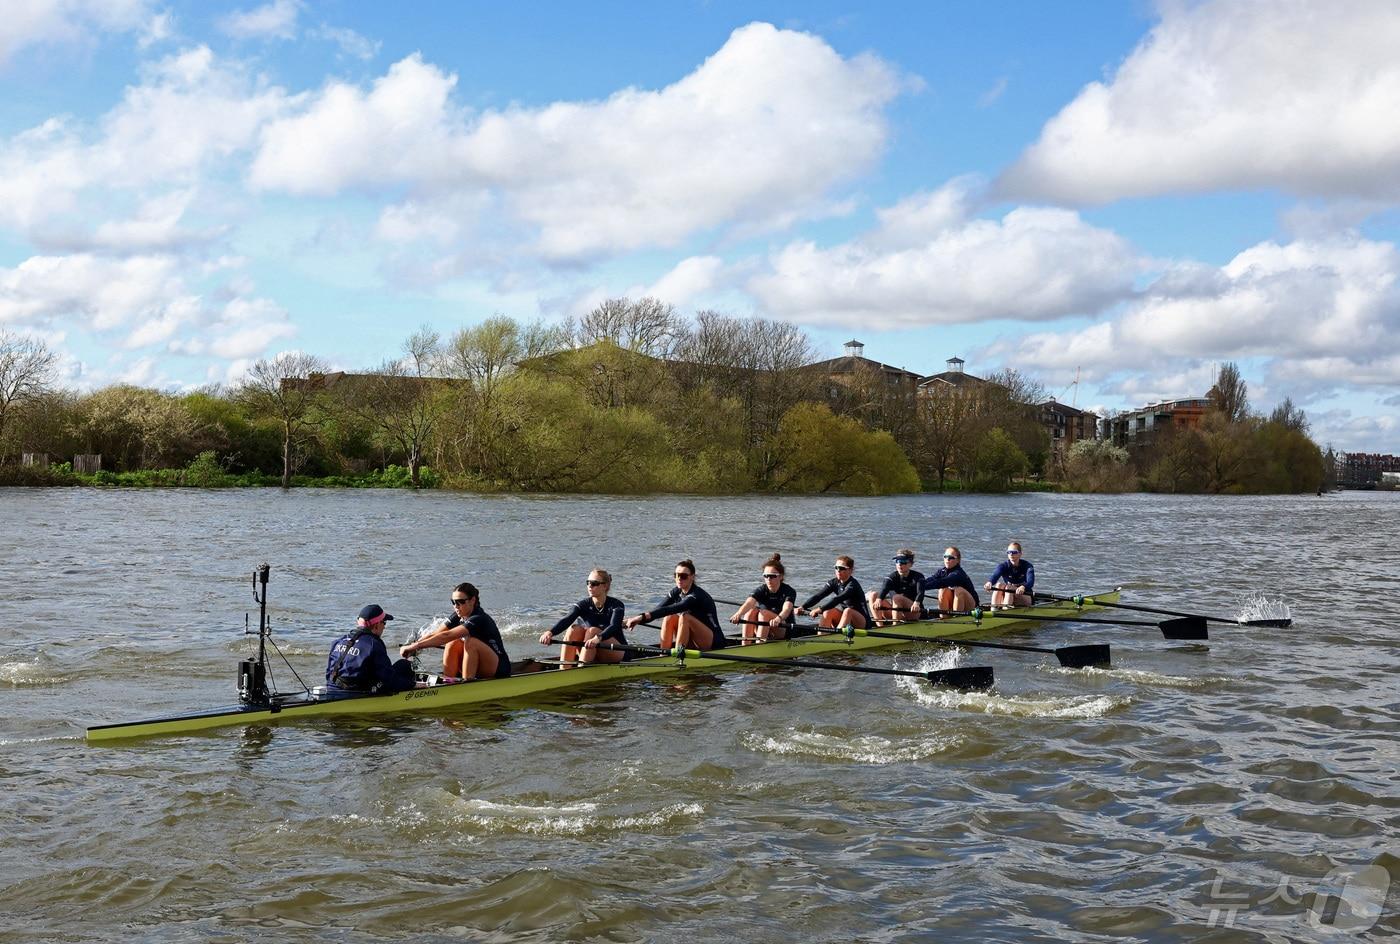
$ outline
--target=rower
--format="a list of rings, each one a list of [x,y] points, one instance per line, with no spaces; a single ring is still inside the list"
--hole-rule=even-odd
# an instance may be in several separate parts
[[[991,597],[991,609],[995,611],[1002,608],[1008,609],[1019,606],[1033,606],[1033,589],[1035,578],[1033,564],[1022,556],[1022,544],[1017,541],[1010,541],[1006,550],[1007,560],[1001,562],[984,585],[984,589],[993,590]]]
[[[938,590],[938,606],[941,611],[968,611],[980,606],[980,599],[973,583],[962,567],[960,550],[955,546],[948,546],[943,555],[943,567],[924,580],[924,592]],[[940,612],[940,619],[945,615]]]
[[[863,589],[853,575],[855,562],[852,557],[844,555],[836,558],[833,570],[835,576],[795,611],[799,614],[807,613],[819,618],[821,626],[825,628],[843,628],[849,626],[862,629],[869,625],[871,617]],[[834,599],[826,606],[819,605],[819,601],[834,593]]]
[[[627,629],[663,616],[660,640],[661,648],[678,647],[705,650],[722,648],[728,643],[720,628],[715,602],[709,594],[695,583],[696,568],[689,558],[676,563],[674,572],[675,586],[665,598],[649,611],[624,620]]]
[[[875,620],[887,623],[915,621],[922,617],[924,574],[911,568],[916,558],[911,548],[900,548],[892,559],[896,569],[886,577],[880,589],[871,591],[868,598]]]
[[[548,645],[559,632],[567,630],[560,657],[565,664],[560,668],[573,668],[572,663],[591,663],[595,661],[616,663],[631,657],[631,653],[598,648],[600,642],[610,642],[625,646],[629,644],[623,632],[624,603],[608,595],[611,585],[611,575],[605,570],[594,568],[586,579],[588,595],[573,606],[571,610],[550,629],[541,635],[539,641],[543,645]]]
[[[360,610],[355,630],[338,638],[331,647],[326,670],[326,684],[334,693],[389,694],[414,688],[416,679],[411,663],[404,658],[391,662],[381,637],[387,621],[395,619],[376,604],[370,604]]]
[[[444,676],[463,680],[510,677],[511,664],[495,621],[480,606],[479,593],[472,583],[462,582],[453,589],[451,600],[454,611],[444,627],[402,647],[399,654],[406,657],[427,648],[443,648]]]
[[[753,590],[730,619],[730,623],[743,624],[743,646],[786,638],[788,626],[795,611],[796,591],[784,581],[785,569],[779,553],[775,553],[763,564],[760,584]]]

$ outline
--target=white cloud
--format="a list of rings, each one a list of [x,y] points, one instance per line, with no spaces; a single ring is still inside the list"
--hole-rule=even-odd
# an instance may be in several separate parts
[[[777,227],[828,211],[828,190],[874,163],[888,136],[882,108],[901,90],[901,79],[871,55],[844,59],[815,36],[754,24],[735,31],[723,47],[687,77],[658,91],[625,89],[600,102],[561,102],[534,109],[519,107],[473,115],[451,104],[450,95],[457,79],[414,55],[397,63],[367,91],[332,82],[299,112],[271,124],[249,174],[254,187],[306,194],[335,194],[349,189],[386,190],[407,186],[424,195],[485,190],[498,194],[506,211],[539,234],[537,248],[548,257],[571,258],[657,245],[670,246],[698,231],[729,225]]]
[[[1047,199],[1070,204],[1097,204],[1134,196],[1270,186],[1308,195],[1400,198],[1400,55],[1400,5],[1390,0],[1276,0],[1246,3],[1216,0],[1203,3],[1165,3],[1161,21],[1107,82],[1093,82],[1045,126],[1039,138],[1001,178],[1000,192],[1013,199]]]
[[[377,55],[382,45],[380,41],[372,41],[351,29],[324,24],[307,32],[308,37],[329,41],[338,47],[341,55],[363,61],[368,61]]]
[[[1400,454],[1400,417],[1393,413],[1373,415],[1358,415],[1347,408],[1335,408],[1307,414],[1312,426],[1310,433],[1313,439],[1325,448],[1329,445],[1341,452],[1362,452],[1390,454]]]
[[[147,322],[161,322],[170,318],[188,318],[197,300],[188,292],[179,273],[178,261],[172,256],[137,256],[114,260],[86,253],[67,256],[34,256],[11,269],[0,268],[0,323],[14,322],[38,325],[54,322],[81,326],[98,333],[121,329],[139,331]]]
[[[20,0],[6,4],[0,20],[0,65],[25,47],[50,44],[72,44],[92,41],[98,34],[133,32],[149,27],[154,18],[152,0]]]
[[[290,39],[296,36],[296,22],[303,5],[297,0],[273,0],[267,4],[248,10],[234,12],[223,17],[218,22],[219,28],[228,35],[236,39]]]
[[[1216,271],[1197,263],[1179,266],[1160,277],[1119,318],[1070,332],[1044,332],[994,343],[986,353],[1060,378],[1082,366],[1088,379],[1140,374],[1140,379],[1119,382],[1124,394],[1156,392],[1169,396],[1201,395],[1201,382],[1214,374],[1203,365],[1259,358],[1272,390],[1299,400],[1329,390],[1369,387],[1384,390],[1400,386],[1400,292],[1400,247],[1352,235],[1324,240],[1301,240],[1286,244],[1263,243],[1246,250]],[[1179,388],[1189,375],[1194,388]]]
[[[652,297],[678,307],[684,306],[696,297],[702,295],[714,288],[724,268],[723,260],[715,256],[695,256],[684,259],[649,287],[636,293],[636,297]]]
[[[874,328],[979,322],[994,319],[1041,321],[1098,312],[1130,296],[1141,263],[1129,243],[1110,231],[1091,226],[1071,211],[1023,207],[1008,212],[1001,221],[968,218],[969,200],[965,182],[957,181],[937,193],[916,195],[880,213],[881,228],[861,239],[824,250],[808,240],[791,243],[770,259],[770,270],[750,278],[747,288],[769,315],[810,324],[858,324]]]
[[[289,321],[286,310],[267,298],[239,298],[231,299],[218,316],[203,325],[197,336],[171,344],[172,351],[193,356],[213,356],[235,362],[260,357],[274,342],[294,337],[298,329]]]

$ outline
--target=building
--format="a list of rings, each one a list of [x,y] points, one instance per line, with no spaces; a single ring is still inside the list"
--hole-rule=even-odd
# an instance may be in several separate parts
[[[1337,454],[1336,461],[1337,484],[1342,487],[1369,489],[1379,485],[1390,487],[1390,481],[1400,474],[1400,457],[1388,454],[1350,453]]]
[[[832,382],[827,392],[833,400],[842,394],[842,387],[851,388],[859,378],[877,376],[882,384],[891,389],[913,394],[917,391],[921,378],[919,374],[867,358],[863,355],[864,343],[853,339],[843,345],[843,356],[815,363],[811,369],[825,372]]]
[[[1098,415],[1094,413],[1063,404],[1052,399],[1040,404],[1041,423],[1049,435],[1052,454],[1063,458],[1071,446],[1080,440],[1097,438]]]
[[[962,358],[954,356],[946,360],[946,371],[921,378],[917,385],[920,397],[935,397],[951,394],[966,395],[982,391],[989,387],[1000,386],[993,382],[965,372],[964,368],[965,362]]]
[[[1189,428],[1198,427],[1211,407],[1209,398],[1186,398],[1176,400],[1164,401],[1108,418],[1105,422],[1106,426],[1105,437],[1120,446],[1143,443],[1154,433],[1169,426]]]

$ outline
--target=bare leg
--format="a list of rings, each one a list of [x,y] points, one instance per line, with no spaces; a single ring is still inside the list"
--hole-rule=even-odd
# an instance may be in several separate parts
[[[715,640],[713,631],[700,620],[688,613],[679,614],[680,619],[677,631],[677,644],[683,648],[694,648],[702,650],[708,650],[714,648]]]
[[[848,626],[860,629],[866,628],[866,619],[864,615],[852,607],[848,607],[844,611],[840,619],[839,628],[849,627]]]
[[[499,667],[499,658],[495,652],[481,640],[473,638],[466,639],[465,653],[463,660],[463,678],[468,679],[494,677]]]
[[[449,677],[462,678],[462,667],[465,645],[462,639],[451,640],[444,648],[443,663],[443,675]]]
[[[660,647],[668,649],[673,647],[676,643],[678,629],[680,622],[680,615],[672,615],[664,618],[661,626],[660,635]]]
[[[569,644],[561,645],[560,658],[562,662],[577,662],[580,658],[580,648],[577,644],[582,642],[585,638],[585,627],[581,624],[576,624],[566,629],[565,638]],[[573,668],[569,665],[565,665],[560,668]]]

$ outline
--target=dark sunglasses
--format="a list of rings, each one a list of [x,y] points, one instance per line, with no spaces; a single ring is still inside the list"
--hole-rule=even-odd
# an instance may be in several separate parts
[[[674,575],[677,579],[689,578],[693,576],[692,574],[688,573],[681,573],[679,572]]]
[[[1019,556],[1021,553],[1021,551],[1015,550],[1009,550],[1005,552],[1009,556]]]
[[[605,581],[589,579],[586,582],[587,586],[592,587],[601,586],[605,585]]]
[[[781,574],[773,573],[765,573],[761,575],[765,579],[777,579],[781,577]]]
[[[891,560],[897,565],[904,565],[912,563],[911,559],[904,557],[896,557]]]
[[[454,606],[459,606],[464,604],[470,602],[470,598],[452,598],[450,602]]]
[[[944,554],[943,557],[944,560],[957,560],[959,559],[957,555]]]

